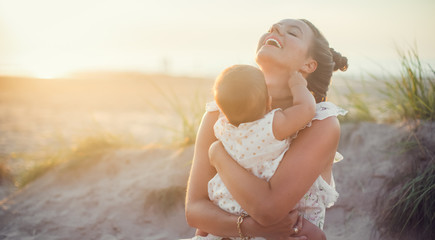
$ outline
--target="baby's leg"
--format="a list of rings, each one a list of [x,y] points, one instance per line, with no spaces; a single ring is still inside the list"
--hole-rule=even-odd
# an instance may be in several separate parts
[[[301,231],[300,230],[296,236],[305,236],[310,240],[326,240],[326,236],[324,232],[322,230],[312,223],[304,218],[303,219],[303,223]]]

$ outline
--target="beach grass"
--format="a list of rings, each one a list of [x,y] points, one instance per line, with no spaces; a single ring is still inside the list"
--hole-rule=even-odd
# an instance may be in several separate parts
[[[129,135],[125,135],[115,134],[111,132],[105,131],[97,131],[89,135],[78,139],[68,154],[68,164],[64,167],[71,168],[75,168],[86,167],[93,164],[105,154],[109,151],[125,148],[133,148],[141,146],[133,137]]]
[[[14,174],[14,183],[16,187],[21,188],[40,177],[53,168],[59,164],[64,161],[65,157],[61,150],[54,150],[50,151],[41,151],[33,153],[16,153],[12,154],[12,158],[16,160],[18,159],[23,161],[23,166],[17,169],[17,173]]]
[[[397,49],[400,65],[400,74],[390,74],[386,77],[370,75],[375,80],[363,82],[356,89],[346,81],[347,92],[342,95],[346,106],[350,110],[350,114],[343,119],[346,122],[358,122],[365,121],[374,122],[397,123],[407,127],[409,132],[409,139],[402,140],[397,143],[397,158],[406,158],[405,163],[391,179],[387,179],[384,191],[389,194],[379,194],[376,207],[376,225],[381,234],[392,236],[396,239],[408,239],[407,236],[418,236],[418,239],[433,239],[435,232],[433,226],[435,222],[435,157],[432,128],[424,127],[432,124],[435,119],[435,72],[431,66],[422,63],[416,47],[412,47],[407,50]],[[422,138],[422,131],[429,135],[424,142]]]
[[[416,47],[405,50],[397,49],[401,64],[401,72],[400,77],[393,77],[388,81],[383,81],[385,87],[379,91],[385,96],[387,109],[389,109],[392,115],[402,120],[414,121],[419,120],[427,120],[431,121],[435,120],[435,72],[430,65],[425,66],[421,61]]]
[[[412,233],[421,237],[421,239],[431,239],[435,234],[435,230],[433,226],[435,223],[435,194],[435,164],[433,163],[420,171],[414,171],[407,176],[400,176],[402,182],[395,189],[388,194],[382,205],[381,210],[377,217],[377,223],[386,231],[390,234],[396,235],[399,239],[402,234]]]
[[[2,157],[0,157],[0,186],[8,182],[12,181],[12,178],[11,173],[9,168],[5,162],[5,159]]]
[[[383,81],[384,86],[379,90],[385,100],[385,110],[389,111],[390,119],[408,122],[413,126],[410,132],[410,138],[403,144],[401,154],[409,155],[410,167],[403,169],[391,179],[386,187],[389,194],[383,197],[378,207],[379,211],[376,220],[383,234],[393,235],[401,240],[410,233],[423,239],[432,239],[435,235],[435,230],[433,226],[435,222],[435,170],[435,158],[433,150],[433,141],[422,141],[417,133],[422,124],[434,122],[435,118],[435,73],[430,65],[424,66],[420,60],[416,46],[407,50],[397,50],[401,64],[401,72],[399,77],[392,77],[387,81]]]
[[[347,92],[343,94],[344,101],[346,106],[345,106],[350,112],[341,119],[345,122],[359,122],[363,121],[368,122],[376,122],[376,118],[373,113],[372,106],[368,101],[370,98],[367,88],[366,83],[362,82],[361,90],[357,91],[348,81],[345,81]]]
[[[178,122],[178,124],[174,121],[172,125],[158,124],[158,126],[173,133],[173,138],[171,144],[177,147],[183,147],[191,145],[195,143],[198,129],[203,115],[205,111],[205,105],[206,101],[203,92],[202,95],[199,88],[189,96],[182,96],[173,89],[169,87],[163,88],[152,81],[153,86],[161,96],[166,104],[167,109],[160,104],[158,105],[147,99],[147,104],[157,113],[162,114],[173,113]]]
[[[398,156],[403,156],[407,159],[393,178],[387,180],[384,191],[389,193],[379,195],[376,207],[376,222],[381,233],[385,235],[390,235],[398,239],[407,239],[406,236],[418,236],[418,239],[432,239],[435,235],[435,230],[433,226],[435,223],[435,193],[435,153],[433,135],[433,122],[425,122],[420,125],[413,125],[414,129],[411,129],[410,134],[408,138],[399,142],[398,145],[402,150],[397,153]]]
[[[387,76],[377,76],[369,73],[368,75],[372,78],[372,81],[361,81],[361,86],[357,89],[352,86],[348,81],[345,82],[347,90],[341,97],[344,98],[344,104],[349,108],[350,112],[343,120],[350,122],[358,122],[363,121],[392,123],[402,121],[410,121],[417,122],[421,120],[435,121],[435,72],[432,67],[421,62],[416,46],[407,50],[397,49],[398,56],[400,63],[400,75],[387,72]]]
[[[110,151],[122,148],[136,147],[139,146],[138,142],[134,140],[131,136],[126,136],[100,130],[96,130],[87,134],[86,136],[77,138],[71,146],[65,143],[55,147],[48,146],[41,148],[38,152],[22,153],[17,153],[11,154],[11,157],[16,160],[21,160],[22,164],[13,175],[14,183],[16,187],[21,188],[32,182],[42,176],[50,170],[62,164],[63,168],[67,170],[75,170],[89,166],[95,163],[105,154]]]

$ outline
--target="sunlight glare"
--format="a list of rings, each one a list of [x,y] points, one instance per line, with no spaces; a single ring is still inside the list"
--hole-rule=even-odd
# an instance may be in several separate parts
[[[41,64],[34,64],[24,67],[25,69],[29,69],[30,74],[34,77],[42,79],[53,79],[60,78],[64,77],[68,70],[63,68],[61,68],[65,66],[60,66],[60,64],[50,64],[45,63]]]

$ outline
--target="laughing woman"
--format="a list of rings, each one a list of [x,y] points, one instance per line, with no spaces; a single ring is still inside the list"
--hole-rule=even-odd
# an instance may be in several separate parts
[[[309,89],[317,101],[315,120],[311,121],[311,126],[300,131],[285,154],[274,174],[268,181],[257,177],[242,167],[228,155],[221,143],[216,142],[213,127],[220,114],[217,108],[209,107],[202,120],[196,141],[194,157],[188,185],[186,204],[186,217],[189,225],[198,229],[197,235],[209,233],[223,237],[261,237],[269,239],[302,239],[297,233],[303,228],[310,228],[322,235],[324,208],[333,203],[337,196],[332,175],[332,164],[335,157],[340,135],[340,127],[336,116],[344,112],[332,103],[326,102],[326,93],[334,70],[347,70],[347,59],[330,48],[327,41],[315,26],[306,20],[285,19],[275,24],[259,39],[256,60],[265,77],[269,93],[272,97],[272,107],[285,109],[293,105],[291,92],[287,84],[290,74],[299,71],[307,80]],[[229,214],[210,201],[208,194],[208,183],[217,172],[233,197],[248,214],[241,216]],[[307,213],[317,211],[316,218],[309,221],[298,222],[298,213],[295,208],[301,209],[305,204],[300,200],[304,197],[306,207],[317,201],[313,199],[310,204],[310,194],[317,196],[322,204],[303,213],[307,219]],[[327,193],[318,193],[327,187]]]

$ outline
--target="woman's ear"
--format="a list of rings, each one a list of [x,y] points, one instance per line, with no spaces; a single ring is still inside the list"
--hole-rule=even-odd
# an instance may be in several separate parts
[[[309,74],[315,71],[317,67],[317,61],[313,60],[315,59],[309,58],[305,64],[301,67],[300,72],[303,73]]]

